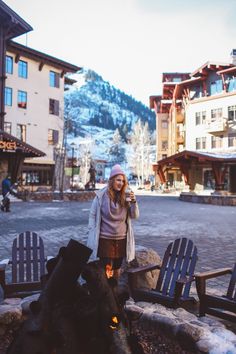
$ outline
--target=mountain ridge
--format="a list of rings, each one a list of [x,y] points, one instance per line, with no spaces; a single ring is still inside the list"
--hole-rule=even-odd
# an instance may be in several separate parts
[[[126,141],[127,133],[131,132],[134,124],[140,119],[143,123],[148,122],[149,128],[151,132],[155,130],[155,114],[145,105],[131,96],[116,88],[107,81],[104,81],[102,77],[94,71],[90,69],[84,69],[76,74],[72,74],[68,77],[76,80],[76,83],[65,92],[65,119],[67,126],[67,134],[74,137],[81,136],[85,136],[89,131],[91,126],[115,131],[117,128],[123,140]]]

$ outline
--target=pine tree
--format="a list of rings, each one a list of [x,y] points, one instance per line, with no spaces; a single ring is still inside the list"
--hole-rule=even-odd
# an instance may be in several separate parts
[[[110,158],[110,162],[115,163],[122,163],[126,161],[125,152],[125,150],[123,146],[122,145],[122,141],[121,136],[119,132],[118,128],[117,128],[114,133],[111,148],[110,146],[109,152]]]

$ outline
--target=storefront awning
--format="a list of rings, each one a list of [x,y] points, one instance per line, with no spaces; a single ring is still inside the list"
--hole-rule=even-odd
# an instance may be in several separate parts
[[[158,166],[163,166],[161,167],[168,166],[178,166],[181,162],[193,160],[197,161],[199,163],[217,162],[236,163],[236,152],[232,153],[220,153],[204,152],[200,152],[185,150],[181,152],[176,154],[175,154],[163,159],[158,161],[156,165],[155,163],[153,166],[154,171],[157,170]]]
[[[41,157],[46,155],[45,153],[37,149],[30,145],[25,143],[13,136],[1,130],[0,131],[0,155],[12,153],[19,153],[24,157]]]

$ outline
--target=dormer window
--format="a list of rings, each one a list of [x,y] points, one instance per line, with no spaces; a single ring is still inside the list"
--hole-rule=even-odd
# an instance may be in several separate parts
[[[222,92],[223,88],[222,80],[217,80],[212,82],[211,81],[210,89],[210,93],[211,95],[218,94]]]

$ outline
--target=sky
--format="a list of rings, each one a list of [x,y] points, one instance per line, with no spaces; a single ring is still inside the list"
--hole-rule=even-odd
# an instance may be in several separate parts
[[[149,106],[149,96],[161,94],[162,88],[161,82],[162,72],[192,72],[207,61],[224,62],[231,62],[230,54],[232,49],[236,47],[236,23],[235,19],[236,5],[236,0],[65,0],[42,0],[38,1],[26,0],[5,0],[3,1],[33,27],[33,31],[14,40],[18,42],[81,67],[89,68],[95,71],[111,84],[145,104]]]

